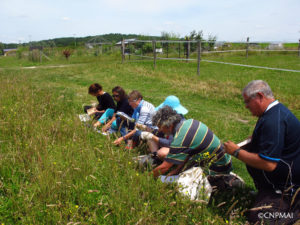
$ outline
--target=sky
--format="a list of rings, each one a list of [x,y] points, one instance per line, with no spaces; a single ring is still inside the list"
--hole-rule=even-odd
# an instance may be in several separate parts
[[[203,31],[205,39],[210,35],[216,36],[218,41],[246,41],[248,36],[252,42],[268,41],[289,42],[298,42],[300,38],[300,0],[174,0],[76,0],[0,0],[0,42],[7,43],[20,43],[64,37],[81,37],[113,33],[152,35],[161,35],[161,32],[171,32],[181,37],[189,34],[192,30]]]

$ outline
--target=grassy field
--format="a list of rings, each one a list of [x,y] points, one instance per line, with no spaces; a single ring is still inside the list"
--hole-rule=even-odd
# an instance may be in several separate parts
[[[234,159],[234,171],[246,180],[247,186],[233,197],[222,197],[212,204],[191,201],[178,194],[177,187],[164,184],[152,178],[147,171],[141,169],[132,161],[132,157],[142,154],[143,148],[128,152],[121,147],[112,146],[110,139],[92,131],[81,124],[77,115],[82,113],[82,104],[97,100],[87,94],[87,88],[91,83],[98,82],[102,84],[105,91],[110,92],[114,86],[120,85],[128,92],[134,89],[140,90],[146,100],[157,106],[169,95],[177,95],[189,112],[186,117],[200,120],[209,126],[222,141],[231,140],[239,142],[251,134],[256,121],[244,107],[240,91],[252,79],[263,79],[269,83],[276,97],[287,106],[300,118],[300,73],[295,73],[238,67],[201,62],[201,77],[196,76],[197,63],[158,61],[156,70],[153,69],[151,61],[127,61],[121,65],[120,55],[106,57],[84,56],[73,56],[67,61],[61,57],[48,62],[36,63],[14,57],[0,57],[0,148],[0,222],[4,224],[188,224],[244,224],[242,213],[250,204],[249,190],[254,189],[253,184],[243,164]],[[250,56],[246,63],[255,65],[274,66],[293,69],[299,69],[300,58],[284,55],[271,55],[263,58],[259,56]],[[218,56],[215,60],[238,61],[246,61],[235,56]],[[46,68],[42,65],[67,65],[62,68]],[[24,69],[23,66],[39,66],[35,69]],[[221,200],[227,202],[221,207],[216,207]]]

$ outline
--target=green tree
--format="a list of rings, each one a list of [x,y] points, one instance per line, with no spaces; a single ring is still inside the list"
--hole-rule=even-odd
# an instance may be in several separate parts
[[[3,55],[4,54],[3,50],[4,48],[4,44],[0,42],[0,55]]]
[[[197,30],[194,30],[190,32],[191,33],[184,38],[187,40],[194,41],[198,41],[198,40],[202,41],[204,40],[203,35],[203,31],[201,30],[197,32],[195,31]],[[192,52],[196,51],[197,47],[197,43],[191,43],[190,46],[190,51]],[[187,48],[187,44],[185,44],[185,48]]]
[[[213,35],[209,34],[208,38],[207,42],[208,40],[208,50],[211,51],[212,51],[215,45],[217,37]]]

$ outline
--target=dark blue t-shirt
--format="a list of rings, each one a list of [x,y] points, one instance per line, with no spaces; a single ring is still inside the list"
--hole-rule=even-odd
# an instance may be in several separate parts
[[[258,189],[266,189],[285,190],[294,184],[294,191],[300,186],[300,121],[292,114],[290,110],[280,103],[271,108],[260,117],[253,132],[252,139],[249,151],[254,153],[258,153],[261,158],[267,160],[277,162],[277,166],[274,171],[270,172],[263,171],[249,166],[247,166],[248,171],[252,177],[257,188]]]
[[[124,112],[126,114],[131,117],[133,113],[133,108],[130,106],[127,98],[125,98],[123,99],[118,102],[117,103],[116,112]]]

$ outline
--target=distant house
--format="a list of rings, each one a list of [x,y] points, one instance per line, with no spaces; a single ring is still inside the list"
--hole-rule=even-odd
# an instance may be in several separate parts
[[[93,47],[94,49],[93,44],[89,43],[87,43],[85,44],[86,48],[91,49],[93,49]]]
[[[279,50],[284,48],[283,43],[272,43],[268,45],[270,46],[266,47],[270,50]]]
[[[4,56],[7,56],[11,54],[15,54],[17,50],[17,48],[13,48],[11,49],[3,49],[3,52]]]
[[[215,47],[219,48],[217,47],[221,47],[226,43],[224,42],[219,41],[215,43]]]
[[[251,42],[250,44],[249,42],[249,47],[252,48],[260,48],[260,47],[259,43],[257,43]]]
[[[162,54],[163,52],[163,48],[156,48],[156,53]]]
[[[125,45],[135,41],[137,39],[124,39],[124,43]],[[122,41],[120,41],[115,44],[117,45],[121,45],[122,43]]]
[[[220,41],[219,42],[215,42],[214,46],[214,50],[216,50],[220,49],[221,50],[225,48],[226,50],[226,48],[230,48],[231,47],[231,43]]]

